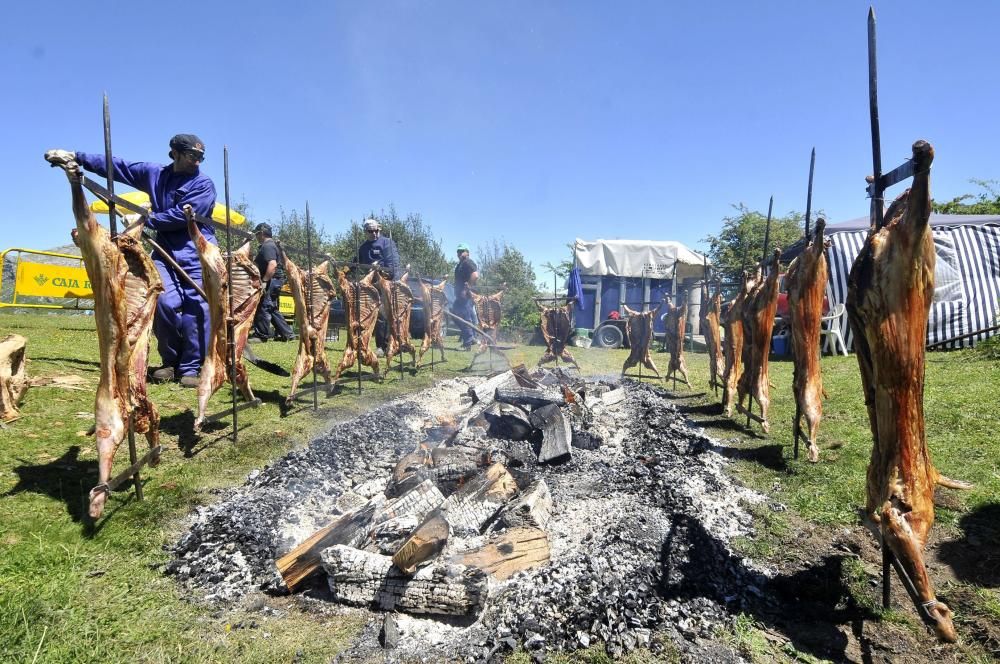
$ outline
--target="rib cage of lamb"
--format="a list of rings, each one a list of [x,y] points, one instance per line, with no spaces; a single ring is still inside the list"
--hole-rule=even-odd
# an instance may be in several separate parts
[[[414,298],[412,291],[407,282],[408,270],[397,281],[381,274],[377,283],[382,295],[382,306],[388,329],[387,347],[385,352],[386,370],[390,369],[394,357],[405,352],[410,354],[412,367],[416,365],[416,349],[411,342],[410,333],[410,323]]]
[[[315,366],[316,371],[324,377],[328,392],[332,385],[330,368],[326,353],[325,344],[332,301],[335,295],[335,286],[328,273],[328,261],[324,261],[308,271],[303,271],[289,258],[287,253],[282,250],[287,280],[295,306],[296,323],[299,330],[299,344],[292,372],[290,392],[286,400],[286,405],[291,405],[301,379]]]
[[[633,310],[625,305],[624,309],[627,317],[626,322],[626,335],[630,348],[630,352],[623,364],[621,373],[624,377],[627,370],[633,366],[640,365],[650,369],[659,379],[660,375],[650,356],[650,350],[653,339],[653,321],[663,306],[662,302],[653,310],[642,312]]]
[[[926,438],[923,398],[926,328],[934,287],[935,250],[928,222],[931,210],[929,172],[934,152],[929,143],[917,140],[912,149],[915,171],[911,188],[898,197],[887,210],[883,229],[871,229],[850,273],[847,306],[874,444],[867,473],[866,516],[870,526],[877,532],[911,582],[939,638],[952,643],[957,637],[949,607],[936,599],[922,554],[934,519],[935,484],[964,488],[968,485],[943,478],[932,464]]]
[[[429,349],[435,348],[440,351],[441,358],[444,362],[444,346],[442,332],[444,313],[447,306],[447,301],[444,290],[447,280],[446,278],[436,285],[432,285],[424,280],[420,280],[424,318],[424,336],[418,358],[418,365],[422,365],[422,358]]]
[[[372,368],[375,378],[380,378],[380,368],[377,356],[371,348],[371,341],[381,305],[381,301],[378,289],[374,284],[377,271],[371,270],[362,278],[354,283],[347,278],[348,267],[337,271],[338,284],[342,292],[347,322],[347,340],[344,351],[333,378],[334,383],[338,380],[345,369],[354,364],[360,356],[361,363]]]
[[[544,307],[536,302],[541,314],[541,330],[547,347],[545,352],[539,360],[538,365],[561,359],[579,369],[579,366],[566,347],[572,331],[572,312],[576,300],[572,299],[564,305],[557,307]]]
[[[728,303],[724,318],[725,333],[724,348],[725,369],[723,379],[723,408],[727,417],[732,415],[733,408],[736,402],[737,388],[744,369],[742,356],[744,342],[743,311],[749,298],[761,276],[758,269],[752,275],[744,270],[741,276],[742,284],[740,290],[732,301]]]
[[[743,373],[737,385],[738,395],[738,409],[747,414],[751,411],[755,400],[760,408],[760,423],[765,433],[769,432],[768,414],[770,405],[769,390],[769,358],[771,339],[777,306],[780,249],[775,249],[771,269],[767,276],[748,297],[744,304],[742,314],[744,339],[743,346]],[[743,409],[744,398],[748,405]]]
[[[679,371],[685,384],[690,387],[684,356],[683,346],[685,335],[685,326],[687,315],[687,303],[685,295],[679,305],[669,304],[666,319],[666,338],[670,357],[666,379],[676,378]]]
[[[829,240],[824,240],[825,220],[821,218],[817,220],[814,238],[807,247],[790,265],[786,273],[793,359],[793,391],[796,404],[796,418],[793,422],[793,434],[797,436],[801,430],[808,442],[808,459],[817,463],[819,456],[817,441],[818,428],[822,415],[822,401],[823,391],[820,367],[820,331],[824,296],[828,274],[825,250],[829,245]]]
[[[218,246],[209,242],[201,232],[190,206],[184,206],[188,229],[198,251],[203,273],[203,288],[207,297],[210,315],[210,328],[209,345],[201,370],[198,392],[198,414],[193,425],[198,431],[205,419],[208,401],[229,377],[231,360],[228,345],[229,341],[227,320],[232,319],[235,350],[235,369],[231,372],[236,385],[247,402],[255,400],[243,360],[243,354],[263,290],[258,269],[251,259],[249,241],[232,253],[232,283],[230,283],[227,265],[230,253],[223,253]],[[230,288],[232,307],[230,311]]]
[[[709,361],[709,384],[711,388],[715,389],[721,385],[721,381],[725,371],[725,364],[721,341],[721,295],[718,284],[714,296],[710,296],[710,285],[706,277],[701,288],[701,295],[700,322],[706,345]]]
[[[78,164],[48,152],[46,158],[54,165],[64,168],[69,180],[77,232],[74,239],[80,249],[93,291],[95,320],[100,356],[100,377],[94,405],[96,444],[98,455],[99,483],[89,493],[89,515],[94,518],[100,517],[110,492],[108,485],[114,457],[127,432],[128,420],[132,418],[134,430],[145,435],[151,449],[157,449],[159,437],[159,413],[147,394],[146,379],[151,328],[158,298],[164,288],[157,269],[139,242],[142,224],[114,238],[99,224],[88,206],[82,187],[83,174]],[[151,460],[151,466],[159,462],[158,452]]]
[[[499,291],[488,296],[481,295],[477,293],[471,293],[479,323],[479,327],[488,335],[490,339],[480,336],[480,341],[476,356],[486,351],[490,345],[495,345],[497,341],[497,335],[502,316],[502,298],[505,291],[506,284],[504,284]]]

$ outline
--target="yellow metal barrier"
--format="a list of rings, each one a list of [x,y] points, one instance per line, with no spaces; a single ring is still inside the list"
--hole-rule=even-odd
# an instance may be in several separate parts
[[[10,302],[0,300],[0,308],[8,307],[62,309],[92,309],[92,306],[81,306],[80,299],[92,299],[93,295],[90,283],[81,257],[67,254],[19,248],[11,248],[0,252],[0,265],[5,265],[7,253],[16,252],[15,279]],[[75,261],[77,265],[63,265],[22,261],[22,254],[46,256]],[[18,301],[18,297],[72,299],[76,302],[72,305],[27,302]],[[0,271],[0,293],[3,293],[3,275]]]

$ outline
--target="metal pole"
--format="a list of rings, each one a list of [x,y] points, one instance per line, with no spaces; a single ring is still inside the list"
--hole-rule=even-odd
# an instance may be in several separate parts
[[[887,610],[891,609],[891,579],[890,572],[892,560],[892,552],[889,550],[883,533],[881,538],[882,556],[882,599],[883,609]]]
[[[106,167],[107,189],[109,193],[108,205],[109,209],[109,220],[111,239],[115,238],[118,234],[117,229],[116,206],[114,199],[114,179],[115,169],[112,157],[111,136],[109,102],[107,93],[105,91],[103,99],[103,121]]]
[[[226,214],[227,268],[228,285],[228,310],[226,323],[228,352],[230,364],[229,372],[232,400],[233,441],[237,443],[238,433],[238,420],[236,374],[236,352],[234,336],[235,330],[233,315],[234,310],[232,268],[233,256],[231,227],[230,196],[228,159],[228,146],[224,145],[224,183]]]
[[[882,172],[877,87],[876,23],[874,9],[871,5],[868,16],[868,55],[869,77],[869,98],[873,165],[872,202],[875,230],[881,230],[883,223],[883,192],[880,185]]]
[[[813,181],[815,161],[816,152],[813,146],[811,153],[809,174],[807,196],[807,202],[805,216],[805,237],[808,242],[810,234],[810,221],[813,186]]]
[[[315,277],[312,271],[311,231],[309,205],[306,200],[305,211],[306,233],[308,277],[307,305],[308,309],[310,330],[314,329],[313,317],[312,294]],[[312,364],[313,384],[313,392],[314,411],[318,409],[318,397],[317,393],[318,383],[315,358],[318,353],[318,344],[325,343],[325,339],[322,340],[317,337],[312,348],[313,360]]]
[[[773,194],[770,198],[768,211],[765,229],[765,233],[762,258],[761,262],[762,268],[766,263],[769,246],[769,238],[773,207]]]

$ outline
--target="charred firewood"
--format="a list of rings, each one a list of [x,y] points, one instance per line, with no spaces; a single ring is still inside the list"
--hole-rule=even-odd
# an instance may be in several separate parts
[[[685,294],[678,306],[669,303],[665,322],[667,346],[670,356],[667,374],[664,380],[676,379],[679,372],[686,386],[691,387],[688,377],[684,355],[684,348],[685,328],[687,316],[687,302]]]
[[[494,536],[485,544],[462,555],[460,561],[468,567],[480,569],[500,581],[506,580],[518,572],[542,565],[550,559],[550,549],[547,535],[544,531],[534,527],[519,526],[513,528],[502,534]]]
[[[651,370],[659,379],[660,375],[650,356],[650,350],[653,339],[653,322],[663,305],[662,301],[654,310],[643,312],[633,310],[625,305],[624,310],[628,317],[626,321],[626,335],[630,348],[630,354],[623,364],[621,373],[624,377],[627,370],[632,367],[640,364]]]
[[[195,221],[191,206],[184,206],[189,232],[199,253],[203,276],[203,285],[209,306],[210,320],[209,346],[201,370],[198,391],[198,414],[194,423],[195,431],[199,430],[205,418],[208,401],[230,375],[229,328],[227,321],[232,320],[233,339],[236,353],[234,377],[236,385],[247,402],[255,400],[242,358],[258,304],[263,292],[259,271],[251,258],[249,241],[232,253],[232,284],[227,269],[228,254],[224,254],[204,237]]]
[[[411,354],[411,366],[416,366],[416,349],[411,342],[410,335],[410,321],[414,296],[407,282],[409,272],[405,272],[397,282],[384,275],[380,275],[378,286],[382,295],[382,309],[388,328],[388,339],[385,353],[386,371],[390,369],[393,358],[404,352]]]
[[[14,334],[9,334],[0,343],[0,421],[5,422],[13,421],[19,417],[18,406],[28,387],[28,382],[25,370],[26,363],[25,359],[26,339],[22,336]]]
[[[546,527],[551,516],[552,504],[552,496],[544,479],[539,479],[532,484],[519,496],[505,507],[498,518],[498,524],[506,528],[520,527],[524,526],[543,529]]]
[[[514,405],[538,407],[552,404],[561,405],[567,403],[564,395],[553,390],[548,390],[527,388],[503,387],[496,390],[494,397],[495,401]]]
[[[93,289],[95,322],[100,356],[100,378],[95,399],[95,428],[98,457],[99,484],[89,494],[89,513],[94,519],[101,516],[108,496],[113,458],[125,436],[129,418],[133,419],[135,432],[145,433],[151,450],[158,450],[159,413],[147,394],[146,381],[150,333],[158,297],[163,290],[162,281],[155,266],[140,244],[141,225],[112,239],[107,231],[99,225],[88,205],[82,189],[83,174],[79,165],[50,153],[45,158],[66,171],[70,184],[76,227],[75,241],[80,248],[88,276]],[[159,462],[158,451],[151,459],[152,466]]]
[[[820,455],[816,441],[819,424],[822,414],[822,381],[819,358],[820,350],[820,333],[824,294],[828,275],[826,258],[824,252],[829,245],[829,240],[824,240],[825,219],[819,218],[816,223],[815,236],[806,249],[789,266],[786,276],[787,283],[793,358],[794,362],[793,391],[796,403],[796,416],[793,422],[793,436],[805,435],[808,446],[808,457],[811,462],[817,462]],[[805,422],[804,432],[802,426],[803,418]]]
[[[348,268],[337,271],[338,283],[342,292],[347,322],[347,341],[343,355],[338,365],[333,378],[335,384],[344,370],[354,364],[360,355],[361,363],[371,367],[376,378],[380,378],[380,366],[376,355],[371,348],[371,341],[381,304],[379,292],[373,282],[377,272],[372,270],[357,282],[350,282],[347,277]]]
[[[569,422],[558,405],[550,404],[538,408],[529,415],[529,422],[542,432],[541,446],[538,452],[538,461],[544,463],[570,457],[571,453],[572,430]]]
[[[718,285],[714,296],[710,296],[710,286],[707,280],[702,284],[701,293],[700,322],[701,328],[705,341],[709,358],[709,386],[714,389],[723,386],[722,380],[725,370],[725,359],[722,351],[721,336],[721,294]]]
[[[445,311],[447,307],[447,300],[444,291],[447,278],[436,285],[432,285],[421,279],[421,285],[424,319],[424,337],[417,361],[418,365],[422,365],[422,358],[429,349],[436,348],[440,351],[441,358],[444,362],[443,322]]]
[[[439,510],[435,510],[425,518],[398,550],[392,555],[392,562],[399,570],[408,575],[412,575],[419,565],[437,556],[443,549],[447,543],[450,532],[450,527],[448,522]]]
[[[494,437],[512,440],[526,440],[534,430],[534,426],[530,423],[528,413],[523,409],[515,405],[507,404],[495,404],[490,408],[484,414],[490,425],[488,434]]]
[[[562,307],[544,307],[536,302],[541,314],[541,330],[547,346],[546,351],[539,360],[538,365],[561,359],[579,369],[579,366],[566,347],[572,332],[572,314],[575,300],[571,300]]]
[[[965,488],[969,486],[942,478],[932,463],[926,440],[923,397],[926,329],[934,288],[935,251],[929,224],[931,209],[929,173],[934,151],[929,143],[917,140],[912,149],[915,170],[912,186],[895,200],[886,213],[883,229],[872,228],[850,272],[847,305],[873,438],[873,448],[867,474],[866,518],[900,565],[919,600],[918,610],[933,622],[938,638],[953,643],[957,638],[949,607],[937,600],[921,553],[934,520],[935,483]]]
[[[496,463],[466,482],[453,494],[446,499],[442,507],[453,532],[459,536],[480,534],[484,525],[505,505],[516,495],[518,488],[515,480],[502,464]]]
[[[335,295],[335,286],[328,273],[328,261],[322,262],[309,271],[303,271],[291,259],[286,252],[282,251],[287,280],[295,306],[296,323],[299,330],[299,343],[296,359],[292,372],[290,392],[285,404],[291,405],[300,381],[313,367],[324,377],[328,391],[332,385],[330,368],[326,353],[325,345],[332,301]]]
[[[768,412],[770,403],[768,366],[771,340],[777,304],[780,249],[774,249],[772,268],[766,279],[756,288],[744,304],[742,315],[744,338],[742,358],[744,367],[743,373],[737,385],[738,397],[737,409],[760,423],[765,433],[769,432]],[[759,416],[751,415],[753,401],[757,402],[760,412]],[[743,407],[744,399],[747,399],[747,407]]]

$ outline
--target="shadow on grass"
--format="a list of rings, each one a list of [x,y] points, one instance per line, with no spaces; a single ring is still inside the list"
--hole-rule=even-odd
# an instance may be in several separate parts
[[[725,413],[722,403],[708,403],[700,405],[678,405],[677,407],[680,413],[694,415],[702,415],[721,416]]]
[[[744,460],[753,462],[777,472],[787,472],[788,468],[787,461],[783,455],[784,445],[774,444],[748,448],[719,447],[719,451],[724,456],[731,459]]]
[[[55,364],[71,364],[83,367],[96,369],[100,369],[100,362],[98,361],[83,360],[79,359],[62,357],[57,357],[37,356],[32,358],[33,361],[40,362],[47,362]]]
[[[938,558],[950,566],[952,570],[960,580],[986,587],[995,588],[1000,587],[1000,503],[994,502],[984,504],[963,515],[959,522],[963,534],[963,538],[942,542],[938,548]]]
[[[72,522],[89,524],[89,492],[91,487],[97,484],[98,464],[96,460],[82,460],[78,457],[82,448],[78,445],[73,445],[59,458],[44,464],[25,464],[13,467],[13,471],[18,477],[18,483],[3,496],[9,496],[25,492],[37,493],[64,503]],[[119,490],[127,489],[124,485]],[[131,488],[130,481],[126,487]]]

